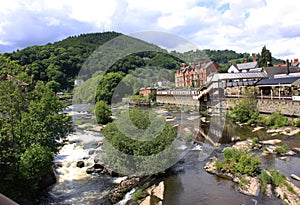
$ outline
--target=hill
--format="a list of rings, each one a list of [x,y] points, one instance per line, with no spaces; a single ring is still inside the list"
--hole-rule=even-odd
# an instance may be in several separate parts
[[[49,43],[43,46],[31,46],[11,53],[7,53],[0,55],[0,73],[10,73],[18,77],[25,82],[30,82],[34,83],[40,80],[45,82],[56,91],[65,90],[73,90],[74,80],[85,62],[97,48],[110,40],[123,35],[120,33],[112,32],[84,34],[76,36],[72,36],[60,41],[53,43]],[[156,66],[174,70],[182,65],[184,59],[185,63],[194,62],[205,59],[210,59],[218,63],[223,67],[224,72],[228,66],[229,61],[238,63],[246,60],[251,61],[256,54],[240,53],[229,50],[210,50],[210,49],[191,51],[183,53],[169,52],[155,45],[140,41],[135,39],[135,43],[149,46],[157,52],[141,52],[129,55],[124,58],[117,61],[109,68],[109,71],[116,72],[120,71],[126,74],[131,70],[147,66]],[[103,59],[99,62],[93,63],[93,66],[89,72],[90,74],[95,72],[95,70],[106,66],[109,58]],[[273,64],[281,60],[273,58]],[[127,41],[131,41],[132,37],[128,37]]]

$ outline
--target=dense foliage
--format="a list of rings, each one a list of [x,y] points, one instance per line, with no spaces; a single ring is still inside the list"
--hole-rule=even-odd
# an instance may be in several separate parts
[[[5,53],[0,56],[0,68],[5,68],[6,71],[14,75],[17,74],[19,79],[25,80],[23,76],[27,76],[27,81],[37,82],[39,80],[46,82],[50,82],[48,86],[57,92],[63,90],[73,90],[74,81],[79,71],[87,60],[96,51],[96,55],[102,52],[107,53],[111,52],[108,48],[100,52],[95,50],[100,46],[109,41],[121,35],[120,33],[112,32],[99,33],[83,34],[76,36],[72,36],[60,41],[53,43],[49,43],[43,46],[32,46],[10,53]],[[269,59],[270,56],[267,49],[263,49],[261,54],[237,53],[231,50],[210,50],[210,49],[190,51],[184,53],[180,53],[173,51],[169,52],[154,45],[136,40],[137,48],[140,44],[147,45],[158,52],[152,52],[146,51],[132,54],[132,48],[127,51],[131,54],[113,63],[110,68],[107,68],[111,59],[117,58],[117,54],[112,56],[105,56],[107,59],[92,58],[87,64],[91,70],[87,70],[86,76],[80,76],[87,80],[94,73],[98,70],[109,70],[109,72],[122,72],[126,74],[131,70],[148,66],[154,66],[172,70],[179,68],[183,62],[187,63],[196,62],[203,60],[211,60],[221,65],[220,73],[227,70],[229,63],[241,63],[245,61],[252,61],[254,57],[265,64],[266,60],[275,63],[282,60],[273,58]],[[132,42],[129,36],[128,41]]]
[[[216,167],[218,171],[227,172],[235,174],[240,174],[244,175],[254,176],[257,174],[261,164],[259,156],[246,152],[248,151],[242,150],[238,150],[231,148],[226,148],[224,151],[224,158],[221,162],[219,161],[216,162]]]
[[[242,99],[228,112],[228,116],[233,119],[240,122],[245,122],[252,123],[257,121],[259,116],[259,112],[256,106],[256,102],[254,96],[249,95],[248,97]]]
[[[264,193],[266,192],[267,184],[269,184],[273,186],[273,187],[280,186],[285,186],[288,190],[289,191],[293,193],[294,191],[292,187],[287,183],[287,179],[285,175],[281,173],[277,170],[274,168],[270,168],[270,170],[268,171],[263,171],[260,175],[260,179],[262,183],[262,192]]]
[[[0,81],[0,108],[1,112],[0,119],[0,192],[10,197],[19,202],[24,198],[35,197],[38,193],[39,189],[45,186],[44,183],[53,172],[52,168],[54,155],[58,150],[60,146],[59,139],[63,138],[66,134],[72,130],[71,121],[70,117],[60,113],[64,107],[57,99],[52,91],[41,82],[38,82],[34,89],[24,88],[8,80]]]
[[[258,55],[258,63],[259,67],[273,66],[272,65],[272,56],[270,50],[267,49],[265,45],[262,49],[261,53],[259,54]]]
[[[288,118],[280,113],[281,112],[274,112],[276,113],[272,113],[270,116],[266,117],[263,117],[260,119],[260,123],[268,126],[273,126],[276,130],[278,127],[282,127],[288,125]]]
[[[121,173],[124,172],[133,172],[140,169],[147,170],[146,172],[156,171],[162,168],[158,166],[164,167],[166,163],[176,157],[176,149],[171,145],[176,137],[176,131],[172,125],[166,123],[164,119],[149,111],[143,111],[137,108],[135,108],[117,114],[117,120],[107,124],[103,131],[103,134],[107,142],[104,145],[105,154],[103,157],[106,164],[118,169],[117,171]],[[162,157],[160,153],[166,150],[170,150],[166,153]]]
[[[94,111],[96,118],[97,123],[100,124],[106,124],[111,121],[111,110],[110,108],[105,101],[101,100],[102,101],[98,101],[95,105]]]

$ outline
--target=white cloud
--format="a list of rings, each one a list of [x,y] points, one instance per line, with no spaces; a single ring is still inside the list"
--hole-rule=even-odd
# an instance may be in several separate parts
[[[107,30],[113,30],[127,34],[134,32],[146,30],[166,31],[178,35],[189,40],[201,48],[218,49],[231,49],[240,52],[259,52],[265,44],[275,57],[300,57],[300,17],[298,13],[300,5],[293,0],[276,1],[272,0],[253,0],[249,1],[239,0],[125,0],[50,0],[13,0],[7,1],[1,0],[0,12],[0,42],[17,46],[24,46],[36,40],[42,42],[53,41],[70,35]]]

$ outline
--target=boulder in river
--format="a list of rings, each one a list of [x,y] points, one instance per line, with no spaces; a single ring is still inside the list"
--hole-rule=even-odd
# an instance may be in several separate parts
[[[94,167],[91,167],[87,168],[86,172],[87,174],[91,174],[95,172],[95,168]]]
[[[257,177],[250,177],[248,176],[244,179],[246,179],[246,183],[240,186],[239,187],[239,191],[244,194],[246,195],[253,196],[258,196],[258,195],[260,191],[261,182],[260,181]]]
[[[282,143],[282,140],[278,139],[273,139],[269,140],[261,141],[260,143],[264,145],[274,145]]]
[[[300,181],[300,177],[294,174],[291,174],[291,178],[296,179],[294,180]]]
[[[82,168],[86,165],[85,164],[84,161],[78,161],[76,165],[77,167]]]

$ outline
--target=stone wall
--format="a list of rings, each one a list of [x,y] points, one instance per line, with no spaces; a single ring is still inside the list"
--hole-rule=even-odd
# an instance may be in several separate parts
[[[192,98],[192,96],[188,96],[170,95],[157,95],[156,100],[157,103],[166,104],[186,105],[193,106],[199,106],[199,101]]]
[[[279,111],[283,114],[289,116],[300,116],[300,101],[285,100],[281,99],[281,100],[276,99],[270,100],[272,99],[257,99],[257,105],[260,112],[265,113],[273,113],[277,111]],[[157,98],[157,103],[166,104],[186,105],[195,106],[199,107],[199,101],[196,100],[191,97],[193,96],[174,96],[162,95],[158,95]],[[227,108],[231,106],[232,108],[235,104],[235,102],[237,102],[242,98],[228,98],[226,99],[227,103]]]
[[[285,100],[281,99],[282,100],[276,99],[272,99],[274,100],[268,99],[257,99],[257,106],[260,112],[265,113],[273,113],[277,111],[279,111],[283,114],[289,116],[300,116],[300,101]],[[227,101],[227,107],[233,107],[235,104],[235,102],[238,102],[240,98],[228,98]]]

